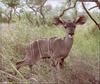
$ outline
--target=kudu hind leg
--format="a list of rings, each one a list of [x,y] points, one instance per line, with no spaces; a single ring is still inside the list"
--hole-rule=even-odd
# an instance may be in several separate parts
[[[23,60],[16,63],[16,65],[17,70],[18,70],[23,66],[27,65],[28,64],[24,61],[26,60]]]
[[[17,62],[16,64],[16,68],[18,71],[21,67],[26,65],[26,64],[24,60]],[[17,72],[14,72],[15,75],[17,75]]]
[[[64,58],[59,58],[57,61],[57,66],[56,64],[57,72],[57,76],[58,84],[66,84],[66,76],[65,78],[66,74],[65,76],[64,65]]]
[[[31,73],[33,73],[32,67],[34,66],[30,63],[25,62],[27,61],[20,61],[16,63],[16,67],[18,71],[21,67],[28,65]],[[34,74],[36,74],[35,71]]]

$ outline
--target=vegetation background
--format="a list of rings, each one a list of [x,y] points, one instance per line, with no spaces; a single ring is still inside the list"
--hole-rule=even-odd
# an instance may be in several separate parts
[[[34,64],[33,70],[37,73],[30,76],[30,72],[28,67],[24,67],[22,68],[18,71],[15,66],[15,63],[20,60],[24,57],[24,50],[27,45],[31,42],[38,39],[44,38],[48,38],[56,36],[57,37],[61,37],[61,38],[65,36],[65,32],[63,28],[61,27],[56,26],[52,25],[52,18],[55,16],[59,15],[63,9],[67,6],[69,5],[68,0],[64,0],[68,2],[64,3],[63,2],[61,7],[57,7],[53,9],[51,5],[45,5],[44,7],[43,1],[45,0],[26,0],[27,2],[28,3],[23,3],[22,4],[23,0],[0,0],[7,8],[7,9],[0,8],[0,84],[57,84],[57,81],[54,75],[55,74],[52,70],[50,66],[50,62],[47,58],[47,60],[40,60],[35,66]],[[100,82],[99,78],[100,70],[99,66],[100,62],[99,60],[100,52],[100,32],[96,25],[95,24],[83,10],[83,12],[87,18],[87,22],[82,26],[77,26],[77,27],[74,38],[74,42],[73,46],[69,55],[65,60],[65,68],[63,72],[65,73],[64,78],[65,84],[99,84]],[[67,13],[62,17],[65,19],[72,19],[76,16],[77,12],[75,8],[70,12],[69,10],[69,15],[68,17]],[[95,10],[96,11],[91,12],[91,14],[95,20],[99,23],[100,23],[100,10],[99,12]],[[30,11],[25,11],[25,6],[26,6],[32,10]],[[15,11],[17,8],[21,8],[21,9],[19,13]],[[72,6],[75,2],[75,0],[71,0],[72,4]],[[16,75],[13,73],[15,72],[19,73]],[[68,3],[67,5],[65,4]],[[82,13],[77,13],[80,14]]]

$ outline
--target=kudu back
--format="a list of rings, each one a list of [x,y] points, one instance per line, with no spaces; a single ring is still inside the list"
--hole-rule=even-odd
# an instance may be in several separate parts
[[[68,56],[68,55],[72,47],[73,41],[73,37],[75,30],[77,24],[81,24],[81,25],[85,23],[86,21],[85,16],[81,16],[77,17],[74,21],[64,21],[62,20],[58,17],[54,17],[54,19],[53,24],[57,25],[61,24],[59,25],[63,25],[63,28],[64,26],[66,32],[66,36],[64,38],[60,38],[56,37],[48,38],[37,40],[29,44],[26,48],[26,54],[24,59],[16,63],[16,65],[17,69],[18,69],[23,66],[28,65],[29,65],[30,69],[32,69],[32,65],[33,65],[39,60],[45,58],[50,58],[52,63],[52,65],[56,67],[58,65],[61,69],[63,66],[64,59]]]

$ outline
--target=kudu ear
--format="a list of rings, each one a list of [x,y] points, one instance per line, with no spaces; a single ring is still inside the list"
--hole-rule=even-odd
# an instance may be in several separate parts
[[[56,25],[63,24],[63,22],[60,17],[57,16],[53,18],[53,24]]]
[[[84,15],[80,15],[82,16],[77,17],[75,21],[75,23],[81,25],[85,24],[86,20],[86,17]]]

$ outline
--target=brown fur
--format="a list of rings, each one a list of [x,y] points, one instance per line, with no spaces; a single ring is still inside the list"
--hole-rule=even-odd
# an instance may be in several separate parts
[[[54,23],[57,24],[61,24],[63,25],[65,29],[68,34],[69,35],[67,35],[63,38],[59,38],[57,37],[41,39],[33,42],[27,46],[26,50],[26,54],[24,59],[22,60],[24,61],[20,61],[16,63],[17,69],[18,69],[22,66],[29,65],[30,69],[39,59],[44,58],[50,58],[52,61],[52,65],[55,66],[59,66],[59,68],[62,68],[63,66],[64,60],[68,55],[72,47],[73,41],[73,36],[75,31],[76,25],[78,22],[80,25],[82,21],[83,23],[84,18],[80,17],[79,18],[72,22],[70,21],[65,22],[60,20],[59,18],[56,18]]]

